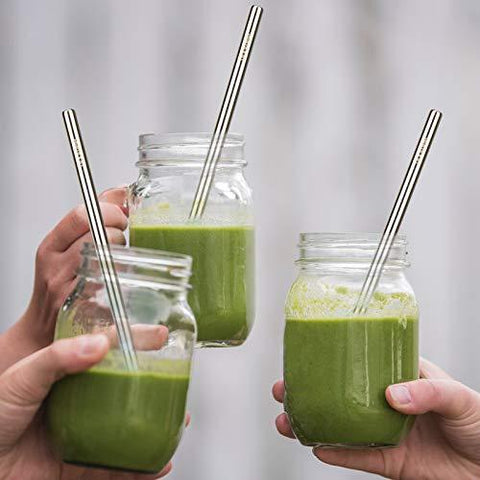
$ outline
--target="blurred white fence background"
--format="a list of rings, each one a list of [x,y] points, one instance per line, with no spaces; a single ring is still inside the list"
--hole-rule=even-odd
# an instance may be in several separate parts
[[[265,13],[232,128],[247,135],[248,177],[255,190],[257,222],[258,302],[256,326],[248,343],[242,348],[198,352],[189,404],[193,419],[177,454],[171,480],[285,480],[313,478],[335,480],[370,478],[374,476],[329,467],[316,462],[309,450],[276,435],[273,422],[280,409],[269,396],[272,382],[281,375],[283,301],[294,274],[295,245],[299,231],[380,231],[430,106],[442,110],[445,116],[403,228],[410,240],[413,265],[409,275],[421,303],[421,352],[470,385],[480,389],[477,354],[480,340],[478,305],[480,258],[477,251],[480,234],[480,163],[478,159],[480,95],[480,3],[476,0],[405,0],[399,3],[376,0],[264,0]],[[142,132],[205,131],[212,129],[250,3],[242,0],[2,0],[0,4],[0,148],[2,163],[1,203],[4,219],[0,241],[2,325],[4,329],[20,315],[30,294],[35,248],[51,226],[81,200],[59,113],[66,107],[77,108],[98,188],[134,181],[137,135]]]

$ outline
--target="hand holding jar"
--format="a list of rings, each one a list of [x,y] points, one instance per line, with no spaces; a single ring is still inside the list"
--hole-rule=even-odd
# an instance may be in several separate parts
[[[131,371],[126,365],[118,344],[117,337],[99,261],[93,245],[84,244],[78,282],[59,312],[55,333],[55,340],[86,334],[104,333],[111,342],[111,349],[100,363],[86,372],[76,375],[69,375],[55,384],[46,403],[46,422],[54,446],[65,463],[151,474],[160,471],[166,466],[176,450],[183,433],[192,354],[195,342],[195,321],[186,299],[191,266],[191,257],[166,252],[110,246],[127,311],[133,341],[136,351],[137,367]]]
[[[191,260],[184,256],[129,250],[112,246],[129,303],[134,343],[139,358],[141,371],[130,374],[123,371],[118,349],[118,342],[103,284],[99,279],[98,264],[93,248],[84,246],[91,239],[85,208],[78,207],[65,216],[47,236],[38,249],[34,293],[25,315],[0,338],[2,357],[0,384],[5,386],[5,408],[0,410],[0,431],[0,456],[3,441],[5,462],[0,458],[0,476],[9,471],[7,478],[33,478],[41,470],[46,479],[80,479],[88,473],[89,478],[101,480],[115,478],[120,474],[63,463],[61,454],[67,453],[79,458],[66,458],[74,463],[102,464],[115,457],[115,449],[127,436],[133,458],[132,469],[143,468],[142,457],[149,456],[147,468],[152,475],[124,473],[122,478],[160,478],[171,469],[169,461],[183,432],[191,355],[195,339],[195,323],[185,299]],[[100,204],[111,244],[125,245],[123,231],[127,227],[126,188],[116,188],[102,193]],[[32,419],[48,393],[46,414],[39,427]],[[52,371],[39,372],[43,358],[49,360]],[[47,430],[54,438],[56,449],[46,437]],[[122,463],[131,461],[122,449]],[[107,340],[110,348],[109,354],[101,345]],[[92,334],[75,340],[68,338],[84,334]],[[99,442],[108,445],[108,452],[99,447]],[[9,460],[10,451],[15,453],[16,462]],[[154,431],[154,440],[148,436],[149,430]],[[47,348],[55,335],[57,342]],[[91,451],[97,456],[90,463]],[[133,451],[132,444],[142,452]],[[82,445],[82,435],[88,437]],[[65,302],[66,294],[73,292]]]
[[[288,294],[285,309],[286,321],[284,337],[284,382],[277,382],[273,389],[274,398],[285,405],[285,412],[277,418],[276,425],[280,433],[313,448],[314,454],[325,463],[376,473],[396,480],[425,480],[476,479],[480,474],[480,394],[453,380],[439,368],[424,360],[418,366],[418,308],[415,296],[404,271],[407,266],[406,238],[400,234],[396,237],[377,289],[365,314],[355,315],[353,309],[380,236],[365,234],[312,234],[300,235],[299,273]]]
[[[42,402],[47,396],[53,383],[67,374],[76,374],[92,367],[104,358],[109,348],[109,342],[105,335],[88,335],[60,340],[13,365],[0,376],[0,478],[17,479],[75,480],[87,478],[94,480],[112,480],[119,477],[117,472],[95,469],[91,469],[65,464],[53,453],[42,421],[43,417],[38,416]],[[154,475],[145,475],[125,474],[121,477],[127,480],[154,480],[165,475],[172,469],[169,463],[161,472]]]
[[[453,379],[441,369],[432,363],[422,359],[420,366],[421,379],[388,387],[386,391],[386,399],[392,408],[403,414],[418,416],[413,428],[404,442],[396,449],[368,450],[326,449],[315,448],[314,453],[321,461],[333,465],[370,472],[395,480],[449,480],[453,479],[472,480],[480,478],[480,394]],[[277,429],[283,435],[290,438],[295,438],[287,416],[284,412],[276,420]],[[285,391],[283,381],[278,381],[273,388],[274,399],[282,403]]]
[[[87,216],[84,206],[79,206],[69,212],[46,236],[37,250],[33,293],[26,311],[18,321],[0,337],[0,345],[2,353],[0,360],[0,372],[4,370],[20,359],[50,344],[53,339],[57,313],[76,281],[76,272],[80,259],[80,252],[84,242],[91,241]],[[99,196],[100,204],[110,243],[124,245],[125,239],[123,232],[128,225],[127,212],[124,206],[126,198],[126,188],[121,187],[107,190]]]

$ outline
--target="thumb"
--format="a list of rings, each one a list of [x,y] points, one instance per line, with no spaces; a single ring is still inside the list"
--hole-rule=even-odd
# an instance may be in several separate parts
[[[97,334],[59,340],[47,347],[25,358],[5,371],[0,377],[0,445],[16,441],[26,430],[55,381],[68,374],[78,373],[91,367],[102,359],[108,350],[109,344],[107,337],[101,334]]]
[[[463,419],[480,411],[480,394],[476,392],[459,382],[448,379],[421,379],[415,381],[399,384],[389,386],[386,391],[386,397],[389,404],[394,408],[402,413],[415,415],[422,414],[429,412],[434,412],[446,418],[453,420]]]

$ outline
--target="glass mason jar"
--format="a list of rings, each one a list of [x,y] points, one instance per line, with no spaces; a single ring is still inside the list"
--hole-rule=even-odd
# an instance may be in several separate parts
[[[400,235],[396,238],[378,286],[366,313],[355,317],[352,312],[380,238],[374,234],[336,234],[306,233],[300,235],[300,258],[296,263],[299,268],[299,273],[288,294],[285,309],[284,353],[285,407],[294,433],[302,444],[310,446],[379,447],[396,445],[407,435],[415,418],[403,415],[390,408],[384,397],[387,385],[418,379],[418,309],[414,293],[405,276],[404,269],[409,265],[406,259],[406,238]]]
[[[130,188],[129,202],[130,214],[130,245],[179,252],[193,257],[192,289],[188,298],[197,322],[197,343],[201,346],[233,346],[242,344],[250,333],[254,318],[254,236],[252,194],[244,175],[245,162],[243,136],[234,134],[227,135],[203,217],[195,221],[188,221],[190,211],[210,141],[210,135],[201,133],[157,134],[140,135],[139,143],[138,179]]]
[[[127,370],[118,344],[105,287],[95,251],[91,244],[86,244],[82,252],[83,258],[78,274],[79,280],[73,292],[66,300],[58,315],[55,339],[91,333],[105,333],[110,339],[111,347],[105,358],[88,371],[66,377],[55,384],[49,396],[47,406],[47,424],[52,440],[64,460],[69,463],[151,473],[160,471],[169,461],[176,449],[183,432],[191,362],[196,336],[195,320],[186,299],[192,259],[187,256],[141,249],[129,249],[111,246],[125,302],[138,361],[138,371]]]

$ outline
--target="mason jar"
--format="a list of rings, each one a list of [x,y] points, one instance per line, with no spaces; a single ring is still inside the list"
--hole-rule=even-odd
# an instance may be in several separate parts
[[[414,419],[391,409],[385,398],[385,389],[391,384],[418,379],[418,308],[414,293],[405,275],[407,260],[407,242],[405,236],[397,235],[377,288],[365,314],[357,316],[352,312],[381,236],[374,234],[345,234],[305,233],[300,235],[298,267],[298,275],[288,294],[285,309],[284,353],[285,409],[295,435],[303,445],[313,446],[362,447],[381,447],[398,445],[411,429]]]
[[[105,333],[110,340],[111,347],[105,358],[88,371],[66,377],[55,384],[47,400],[47,426],[54,444],[65,462],[84,465],[140,472],[157,473],[167,464],[177,447],[183,432],[191,363],[196,336],[195,320],[187,301],[187,292],[192,260],[188,256],[149,250],[111,247],[127,311],[139,368],[134,371],[128,370],[121,353],[100,268],[94,248],[87,243],[82,252],[82,263],[78,273],[79,281],[59,312],[56,326],[55,339],[93,333]]]
[[[130,245],[172,251],[190,255],[193,259],[192,287],[188,298],[197,322],[197,341],[199,346],[235,346],[243,343],[251,330],[254,318],[254,234],[252,193],[244,175],[245,166],[243,136],[234,133],[227,136],[217,168],[204,213],[201,219],[193,221],[188,220],[190,211],[210,142],[210,134],[198,133],[158,134],[141,135],[139,142],[138,179],[130,186],[129,203],[130,212],[129,235]]]

